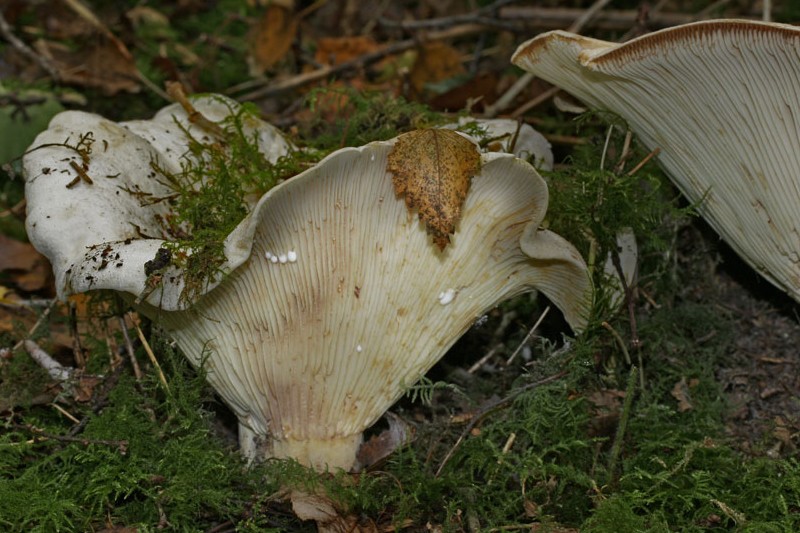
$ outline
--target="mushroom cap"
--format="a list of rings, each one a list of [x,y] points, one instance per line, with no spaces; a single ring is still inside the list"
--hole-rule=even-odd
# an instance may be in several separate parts
[[[448,124],[442,127],[453,129],[458,129],[471,124],[475,124],[485,130],[487,138],[496,139],[499,144],[499,150],[491,144],[486,147],[486,151],[500,151],[513,154],[518,157],[530,162],[539,170],[553,170],[554,158],[550,142],[530,125],[516,120],[503,118],[489,119],[466,117],[460,117],[458,123]]]
[[[508,154],[486,154],[466,200],[460,225],[443,253],[434,247],[423,225],[395,193],[386,167],[392,141],[337,151],[312,168],[267,192],[243,225],[254,228],[250,258],[187,311],[166,312],[152,309],[194,363],[205,361],[209,381],[234,410],[250,436],[269,436],[267,454],[292,457],[312,466],[352,468],[362,432],[372,424],[414,383],[418,380],[484,312],[513,295],[536,288],[550,297],[577,331],[586,324],[592,288],[585,264],[575,248],[552,232],[538,228],[547,207],[547,186],[529,164]]]
[[[727,243],[764,277],[800,302],[800,219],[796,214],[800,204],[800,121],[800,30],[790,25],[734,20],[719,20],[694,23],[658,31],[618,45],[561,31],[544,33],[521,45],[512,58],[513,63],[568,91],[592,107],[611,111],[622,117],[649,149],[660,148],[659,162],[677,186]]]
[[[148,300],[166,309],[176,309],[186,305],[180,298],[184,283],[176,268],[170,267],[164,271],[164,282],[155,290],[148,289],[144,263],[153,259],[167,240],[158,219],[171,213],[168,201],[153,202],[175,192],[164,183],[164,178],[150,166],[153,161],[170,173],[179,173],[186,158],[194,157],[189,153],[186,132],[198,139],[209,134],[190,122],[181,105],[173,104],[161,110],[152,120],[115,123],[97,115],[78,111],[67,111],[54,116],[47,130],[38,136],[23,160],[28,211],[26,222],[29,239],[52,262],[59,297],[95,289],[113,289],[137,295],[149,292]],[[290,146],[275,127],[244,115],[245,131],[255,136],[262,152],[272,161],[287,153]],[[195,108],[210,120],[219,121],[235,112],[239,105],[226,97],[215,95],[191,98]],[[249,237],[233,233],[226,242],[227,263],[221,266],[224,272],[234,268],[249,255]],[[63,145],[75,146],[86,134],[91,134],[91,150],[84,169],[93,184],[82,182],[72,165],[85,166],[80,153]],[[70,188],[65,187],[76,178],[80,179]]]

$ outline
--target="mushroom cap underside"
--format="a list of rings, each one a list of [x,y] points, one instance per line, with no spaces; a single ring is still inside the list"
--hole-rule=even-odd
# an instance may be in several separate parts
[[[547,206],[547,186],[530,165],[506,154],[486,154],[464,205],[462,218],[450,245],[442,253],[436,249],[422,224],[395,194],[385,162],[392,145],[391,141],[338,151],[316,166],[266,193],[251,215],[254,229],[252,251],[247,261],[188,311],[159,313],[185,353],[198,363],[204,358],[210,381],[254,434],[269,434],[278,441],[339,440],[366,430],[411,384],[415,383],[482,314],[506,298],[536,287],[549,296],[576,330],[584,327],[592,290],[585,265],[575,248],[554,233],[538,228]]]
[[[515,64],[568,91],[594,108],[609,110],[623,118],[648,148],[660,148],[659,161],[673,181],[711,225],[752,267],[794,298],[800,301],[800,219],[795,215],[800,204],[800,80],[800,30],[790,25],[734,20],[703,21],[654,32],[622,44],[600,41],[561,31],[545,33],[521,45],[512,59]]]

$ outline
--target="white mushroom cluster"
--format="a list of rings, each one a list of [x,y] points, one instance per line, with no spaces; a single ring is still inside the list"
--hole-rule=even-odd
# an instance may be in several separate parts
[[[313,167],[266,192],[226,241],[226,277],[188,302],[179,301],[170,286],[161,287],[138,305],[139,312],[159,320],[193,364],[205,364],[208,380],[239,418],[241,450],[250,458],[291,457],[316,468],[358,469],[356,453],[365,431],[454,344],[473,322],[500,301],[535,288],[547,295],[577,332],[586,324],[592,290],[586,266],[576,249],[555,233],[539,228],[547,207],[548,187],[530,164],[508,154],[483,154],[480,174],[474,176],[457,231],[443,252],[431,243],[423,225],[394,192],[386,161],[394,141],[338,150]],[[53,143],[92,129],[97,141],[105,140],[116,157],[91,154],[88,171],[118,174],[101,188],[62,186],[75,175],[64,159],[71,157],[70,149],[55,147],[32,151],[24,161],[30,212],[28,227],[33,242],[54,261],[61,296],[96,288],[116,289],[138,297],[147,287],[143,264],[164,244],[151,220],[166,207],[132,202],[116,191],[137,186],[147,175],[151,160],[164,145],[178,150],[179,139],[161,140],[156,147],[124,125],[75,114],[58,117],[35,144]],[[88,201],[95,211],[86,221],[74,205]],[[172,266],[162,275],[179,287],[181,272]],[[46,166],[60,181],[48,183],[50,195],[43,194]],[[74,243],[72,229],[82,225],[89,227]],[[104,252],[120,263],[100,267]],[[91,284],[74,279],[77,273],[95,278]],[[263,124],[264,137],[274,130]],[[140,124],[137,131],[152,131]],[[127,248],[142,248],[135,255]]]

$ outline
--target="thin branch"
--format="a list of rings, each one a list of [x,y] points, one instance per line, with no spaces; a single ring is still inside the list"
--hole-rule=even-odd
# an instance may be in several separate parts
[[[46,432],[34,426],[27,424],[24,425],[14,424],[11,427],[18,430],[27,431],[33,434],[40,439],[57,441],[71,443],[78,443],[85,446],[94,445],[102,445],[116,447],[121,455],[126,455],[128,447],[128,440],[104,440],[83,438],[65,435],[59,435]]]
[[[24,342],[28,339],[30,339],[49,316],[57,301],[54,299],[47,308],[45,308],[38,320],[28,332],[27,336],[16,343],[12,349],[12,352],[17,350],[23,346]]]
[[[51,379],[58,381],[66,381],[72,376],[73,369],[62,365],[53,358],[32,340],[26,340],[23,342],[25,349],[34,361],[47,371]]]
[[[493,104],[487,107],[484,116],[492,118],[509,107],[519,94],[532,82],[535,77],[532,73],[526,72]],[[568,31],[575,33],[579,32],[594,16],[608,4],[612,0],[596,0],[592,6],[586,10],[582,10],[580,14],[569,27]]]
[[[139,326],[133,322],[132,317],[130,322],[134,323],[134,326],[137,332],[138,337],[144,348],[150,360],[157,372],[160,380],[168,394],[170,390],[168,383],[160,365],[153,351]]]
[[[125,320],[124,316],[118,316],[118,318],[123,336],[125,341],[126,350],[128,354],[134,373],[136,380],[139,381],[142,379],[143,375],[136,358],[132,342],[128,332],[127,324]]]
[[[409,21],[395,21],[383,18],[378,19],[381,26],[409,30],[440,28],[450,27],[460,24],[480,24],[489,26],[494,25],[503,25],[497,18],[485,16],[493,13],[502,7],[515,1],[516,0],[497,0],[491,4],[470,13],[437,18]]]
[[[507,360],[505,364],[509,366],[520,352],[525,345],[529,342],[537,328],[539,327],[544,319],[550,311],[550,306],[548,305],[535,323],[530,329],[523,340],[512,354]]]

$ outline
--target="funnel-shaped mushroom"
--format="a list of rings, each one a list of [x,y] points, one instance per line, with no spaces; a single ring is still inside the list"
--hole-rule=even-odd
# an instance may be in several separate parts
[[[591,288],[584,262],[571,245],[553,233],[538,227],[546,211],[548,192],[544,182],[529,164],[509,155],[483,155],[481,172],[475,176],[452,242],[441,252],[434,246],[420,221],[395,194],[386,161],[394,141],[390,141],[337,151],[315,166],[267,192],[227,241],[228,277],[186,304],[173,298],[170,286],[156,289],[139,308],[142,312],[161,321],[193,364],[205,364],[209,381],[239,418],[241,445],[248,457],[291,457],[318,468],[357,468],[356,453],[364,431],[437,361],[477,317],[503,299],[537,287],[557,305],[575,330],[584,327]],[[57,260],[61,295],[98,286],[111,289],[116,279],[104,274],[112,265],[100,268],[102,250],[123,251],[131,219],[147,233],[152,205],[137,206],[141,213],[108,209],[105,214],[117,235],[105,231],[90,254],[63,242],[69,238],[54,225],[40,225],[35,217],[28,222],[33,240]],[[76,190],[56,188],[50,199],[36,195],[30,212],[65,222],[79,215],[62,207]],[[57,174],[70,168],[48,149],[46,162],[33,152],[24,162],[30,188],[36,185],[44,165],[51,165]],[[141,255],[117,268],[135,270],[117,289],[137,295],[146,289]],[[76,272],[96,278],[92,287],[74,280]],[[162,278],[180,278],[180,271],[170,266]],[[149,169],[146,155],[137,166]],[[38,143],[49,142],[49,132]],[[136,174],[132,160],[129,174]]]
[[[646,146],[660,149],[659,161],[676,184],[730,246],[771,282],[800,301],[800,175],[800,29],[787,25],[731,20],[720,20],[695,23],[659,31],[619,45],[558,31],[543,34],[521,45],[513,56],[513,63],[564,89],[595,108],[610,110],[624,118]]]

